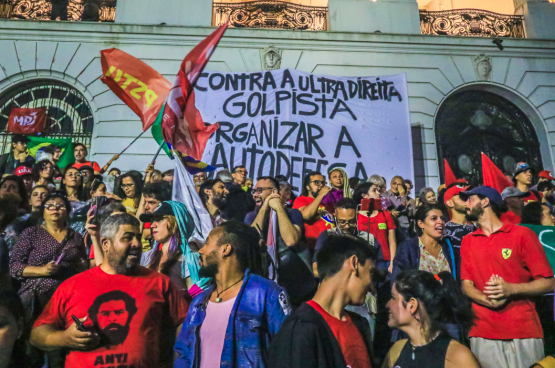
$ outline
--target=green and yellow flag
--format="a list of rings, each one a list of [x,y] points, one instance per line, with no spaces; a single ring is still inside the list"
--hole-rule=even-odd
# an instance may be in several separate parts
[[[72,139],[70,138],[55,138],[37,137],[29,136],[30,141],[28,144],[28,149],[31,155],[36,158],[36,155],[39,150],[44,150],[44,148],[53,144],[60,146],[62,149],[62,154],[57,164],[60,169],[64,170],[66,166],[73,164],[75,162]]]

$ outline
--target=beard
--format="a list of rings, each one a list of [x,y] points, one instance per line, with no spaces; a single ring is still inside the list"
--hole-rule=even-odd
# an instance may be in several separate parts
[[[482,208],[481,204],[479,204],[477,205],[471,209],[470,213],[466,212],[466,216],[465,216],[468,221],[470,221],[474,222],[478,221],[480,217],[484,212],[483,208]]]
[[[124,258],[117,252],[113,245],[111,245],[110,250],[107,255],[107,260],[111,267],[114,268],[117,274],[130,275],[135,273],[139,266],[142,252],[140,248],[136,248],[140,251],[129,249],[124,256]],[[129,255],[135,255],[138,256],[134,258],[130,258]]]
[[[311,195],[315,198],[317,197],[320,190],[316,191],[311,191]]]
[[[198,276],[201,277],[210,278],[214,277],[218,274],[219,268],[219,266],[215,258],[216,258],[215,254],[216,250],[211,253],[206,255],[204,261],[203,259],[203,264],[200,268],[198,272]]]
[[[461,204],[454,203],[454,208],[453,208],[455,212],[457,212],[461,214],[466,214],[466,207],[463,205],[459,205]]]
[[[213,198],[212,201],[213,205],[219,209],[221,210],[226,208],[227,204],[227,199],[224,197],[220,197],[216,198]]]
[[[115,346],[123,343],[126,339],[128,335],[130,327],[128,323],[124,326],[119,324],[111,323],[101,330],[102,336],[104,340],[104,346]]]

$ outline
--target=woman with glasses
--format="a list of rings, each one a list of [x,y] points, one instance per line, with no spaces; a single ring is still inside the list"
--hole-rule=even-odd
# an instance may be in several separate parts
[[[114,194],[122,199],[122,203],[126,208],[128,213],[135,216],[141,199],[143,186],[143,177],[138,171],[132,170],[116,178],[114,185]]]
[[[21,283],[19,294],[24,304],[26,327],[30,329],[33,322],[41,312],[57,288],[63,281],[87,268],[86,255],[82,237],[67,226],[71,206],[67,198],[60,194],[52,194],[45,198],[42,207],[41,214],[44,220],[43,224],[30,227],[23,231],[17,244],[12,248],[10,260],[10,275]]]
[[[54,165],[48,160],[41,160],[33,167],[32,172],[33,180],[35,186],[44,186],[48,187],[51,192],[55,189],[55,185],[53,181],[54,169]]]

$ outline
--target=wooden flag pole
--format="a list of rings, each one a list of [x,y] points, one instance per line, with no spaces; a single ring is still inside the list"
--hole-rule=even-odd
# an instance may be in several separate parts
[[[127,146],[119,155],[123,154],[126,150],[130,148],[130,146],[134,143],[143,135],[145,131],[142,132]]]
[[[165,141],[163,141],[156,153],[151,163],[151,165],[154,165],[156,160],[156,158],[157,158],[165,143]]]

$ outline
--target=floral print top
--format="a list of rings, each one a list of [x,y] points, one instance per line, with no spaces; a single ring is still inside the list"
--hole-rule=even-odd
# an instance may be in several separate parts
[[[427,251],[425,249],[421,239],[419,239],[420,254],[419,265],[419,270],[425,271],[429,272],[433,274],[437,274],[443,271],[451,272],[450,266],[448,261],[443,252],[443,249],[441,248],[437,259],[433,256]]]

